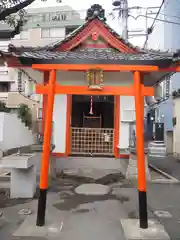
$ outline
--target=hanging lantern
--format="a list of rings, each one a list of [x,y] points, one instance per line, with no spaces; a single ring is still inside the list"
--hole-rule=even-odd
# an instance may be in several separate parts
[[[90,100],[90,110],[89,114],[92,115],[93,115],[93,97],[91,95]]]
[[[98,90],[102,90],[103,86],[103,70],[98,70],[94,69],[96,70],[89,70],[87,74],[88,86],[91,89]]]

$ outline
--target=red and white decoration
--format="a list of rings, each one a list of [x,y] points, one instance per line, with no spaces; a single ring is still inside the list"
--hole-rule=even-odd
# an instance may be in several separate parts
[[[92,115],[93,115],[93,97],[91,95],[90,100],[90,110],[89,114]]]

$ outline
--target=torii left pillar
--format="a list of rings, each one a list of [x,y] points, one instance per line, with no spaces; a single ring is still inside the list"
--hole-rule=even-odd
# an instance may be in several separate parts
[[[144,97],[143,92],[142,90],[144,86],[142,82],[141,75],[140,71],[136,71],[135,73],[134,71],[134,80],[135,96],[135,100],[136,120],[136,125],[137,151],[137,155],[138,175],[138,183],[139,203],[139,210],[140,228],[147,229],[148,227],[147,203],[146,184],[146,173],[145,166],[144,145]]]
[[[41,165],[40,180],[40,190],[38,203],[37,220],[36,225],[39,226],[44,226],[45,224],[46,201],[47,196],[48,184],[49,160],[50,161],[51,140],[52,130],[52,122],[53,116],[54,98],[55,93],[56,77],[56,71],[51,69],[49,83],[47,84],[48,90],[47,105],[45,122],[44,131],[44,138],[43,149]]]

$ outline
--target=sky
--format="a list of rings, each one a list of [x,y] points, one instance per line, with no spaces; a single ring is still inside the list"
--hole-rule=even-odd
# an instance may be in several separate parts
[[[88,9],[91,5],[96,4],[100,4],[105,9],[106,13],[111,13],[113,8],[112,3],[113,0],[66,0],[62,0],[62,3],[57,3],[56,0],[48,0],[45,2],[40,1],[42,0],[36,0],[34,3],[29,6],[31,8],[57,6],[69,5],[70,6],[77,11],[82,10]],[[157,7],[161,5],[162,0],[150,0],[152,1],[144,0],[128,0],[128,6],[130,7],[134,6],[149,7]],[[141,17],[136,20],[131,17],[129,17],[128,22],[128,26],[129,30],[145,30],[145,17]],[[109,15],[108,20],[108,24],[115,30],[120,34],[122,34],[123,25],[121,21],[117,18],[113,19]],[[136,46],[138,46],[142,47],[144,43],[146,37],[142,37],[138,36],[139,37],[131,37],[130,36],[129,41]],[[134,10],[130,13],[134,16],[145,13],[146,12],[138,10]],[[148,25],[150,26],[153,20],[149,19],[148,20]]]

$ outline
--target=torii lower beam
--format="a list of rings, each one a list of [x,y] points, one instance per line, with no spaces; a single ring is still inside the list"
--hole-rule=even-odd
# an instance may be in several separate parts
[[[92,90],[87,87],[89,86],[64,86],[57,83],[56,82],[55,90],[55,94],[67,94],[74,95],[72,94],[79,95],[102,95],[127,96],[134,96],[135,94],[135,90],[134,85],[128,86],[104,86],[102,90]],[[48,85],[38,84],[36,86],[36,93],[39,94],[47,94],[49,93],[49,89]],[[142,86],[142,94],[145,96],[154,96],[154,88],[152,87],[148,87]]]

